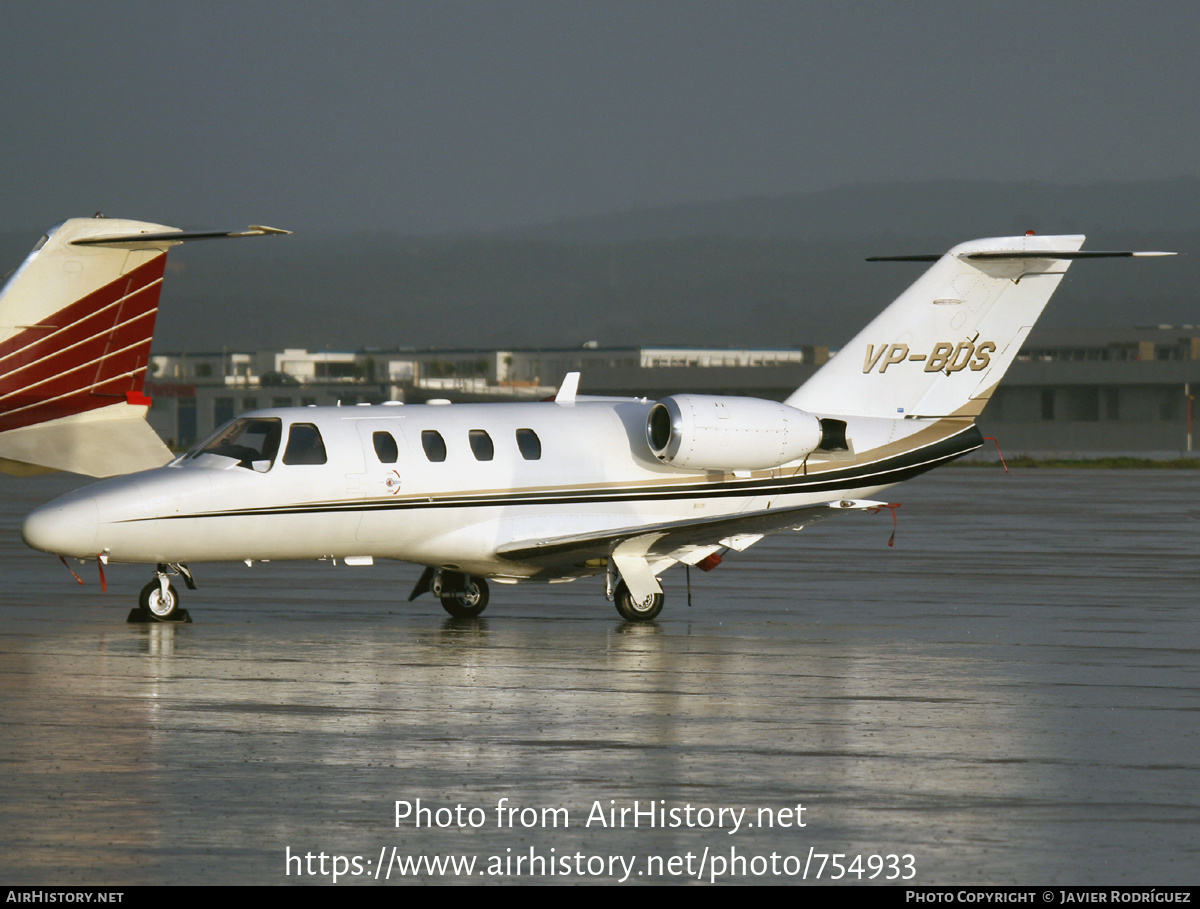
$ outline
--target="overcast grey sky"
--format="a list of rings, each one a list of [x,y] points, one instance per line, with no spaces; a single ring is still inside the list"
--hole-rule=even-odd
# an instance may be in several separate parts
[[[198,228],[260,221],[295,229],[485,230],[628,208],[815,190],[848,183],[954,177],[1061,182],[1200,174],[1199,3],[1191,2],[692,2],[175,2],[80,2],[7,0],[0,15],[0,141],[4,170],[2,228],[41,229],[57,219],[95,211]]]

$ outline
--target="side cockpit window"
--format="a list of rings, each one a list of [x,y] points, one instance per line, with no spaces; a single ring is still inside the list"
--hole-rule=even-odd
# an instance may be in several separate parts
[[[281,420],[277,418],[240,418],[224,427],[190,451],[186,458],[194,459],[207,454],[236,459],[239,466],[261,472],[269,470],[278,452],[282,431]]]
[[[320,432],[314,424],[306,423],[296,423],[291,426],[287,445],[282,462],[287,465],[318,465],[327,463],[326,452]]]

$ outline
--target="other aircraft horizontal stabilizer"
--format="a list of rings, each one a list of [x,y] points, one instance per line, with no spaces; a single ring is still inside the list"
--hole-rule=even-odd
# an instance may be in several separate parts
[[[146,244],[177,243],[191,240],[236,238],[271,235],[289,235],[291,231],[260,225],[251,225],[243,230],[215,231],[176,231],[129,234],[78,239],[70,241],[71,245],[86,246],[127,246],[133,244]]]

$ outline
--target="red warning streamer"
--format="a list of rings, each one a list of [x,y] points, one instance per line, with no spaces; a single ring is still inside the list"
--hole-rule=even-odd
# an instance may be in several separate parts
[[[60,560],[72,575],[78,584],[82,585],[85,583],[81,577],[72,569],[63,556],[60,556]]]
[[[994,437],[984,437],[985,441],[991,440],[995,445],[1003,467],[1006,473],[1009,473],[1006,463],[999,445],[998,439]]]
[[[877,514],[886,509],[890,510],[893,520],[893,530],[888,542],[889,547],[893,547],[897,526],[896,510],[900,507],[901,503],[887,503],[874,508],[868,509],[868,513],[873,514]]]

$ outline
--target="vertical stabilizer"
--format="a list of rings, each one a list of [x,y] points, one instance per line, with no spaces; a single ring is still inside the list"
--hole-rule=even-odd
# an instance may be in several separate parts
[[[785,402],[809,412],[896,418],[915,417],[974,417],[980,413],[1074,258],[1090,255],[1079,252],[1084,236],[1026,236],[969,241],[950,250]]]

